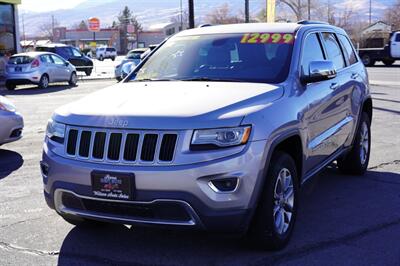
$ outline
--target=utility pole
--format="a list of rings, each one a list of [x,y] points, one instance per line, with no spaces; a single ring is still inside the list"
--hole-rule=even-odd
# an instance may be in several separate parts
[[[25,48],[26,43],[24,42],[26,42],[25,29],[24,14],[23,12],[22,15],[22,24],[23,38],[23,43]],[[24,50],[25,52],[25,49]]]
[[[180,0],[180,18],[181,30],[183,30],[183,11],[182,4],[182,0]]]
[[[192,0],[188,0],[189,2],[188,1],[189,13],[189,28],[193,28],[195,27],[194,16],[194,1]]]
[[[371,25],[372,21],[372,0],[369,0],[369,25]]]
[[[51,41],[54,42],[54,32],[55,24],[54,15],[52,15],[52,30],[51,37]]]
[[[308,9],[308,20],[311,20],[311,2],[310,4],[311,0],[308,0],[308,7],[307,5]]]
[[[250,22],[249,15],[249,0],[245,0],[245,22],[248,23]]]

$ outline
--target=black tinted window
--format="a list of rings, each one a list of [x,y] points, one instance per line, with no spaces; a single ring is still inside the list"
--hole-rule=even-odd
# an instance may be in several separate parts
[[[107,48],[106,51],[113,52],[116,50],[113,48]]]
[[[339,70],[345,67],[345,63],[341,49],[333,33],[322,33],[323,38],[323,42],[325,43],[326,52],[327,52],[328,59],[333,61],[336,70]]]
[[[346,57],[348,60],[350,65],[354,64],[357,62],[357,58],[352,46],[349,40],[346,36],[342,35],[338,34],[340,35],[337,35],[341,43],[343,48],[343,52],[345,53]]]
[[[400,33],[398,33],[395,38],[396,43],[397,42],[400,42]]]
[[[21,64],[27,64],[31,63],[34,59],[33,57],[25,56],[14,56],[10,58],[8,62],[10,64],[18,65]]]
[[[68,60],[72,55],[72,51],[70,47],[57,47],[57,54],[58,54],[63,57],[63,58]]]
[[[301,67],[302,67],[303,74],[308,75],[309,73],[309,68],[310,62],[315,61],[321,61],[325,60],[325,59],[321,46],[318,36],[314,33],[315,34],[310,34],[306,39],[304,43],[302,55]]]

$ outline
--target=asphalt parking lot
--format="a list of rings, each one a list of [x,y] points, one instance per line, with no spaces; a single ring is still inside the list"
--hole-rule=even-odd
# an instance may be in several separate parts
[[[301,203],[296,227],[291,242],[284,250],[277,252],[255,251],[246,246],[240,238],[232,236],[186,231],[175,231],[114,225],[90,228],[73,227],[65,222],[47,207],[43,198],[39,164],[46,123],[52,112],[59,106],[115,83],[111,80],[83,81],[73,88],[62,85],[57,85],[45,90],[27,87],[10,92],[0,88],[0,93],[13,101],[25,118],[24,139],[0,147],[0,265],[212,265],[400,265],[400,83],[400,67],[378,67],[369,69],[374,101],[374,116],[372,126],[372,151],[368,173],[364,176],[345,176],[340,174],[333,165],[307,184],[301,192]]]

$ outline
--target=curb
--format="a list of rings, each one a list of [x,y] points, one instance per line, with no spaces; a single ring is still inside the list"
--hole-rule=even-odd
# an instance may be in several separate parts
[[[385,86],[400,86],[400,82],[396,82],[384,81],[371,80],[369,81],[370,85]]]

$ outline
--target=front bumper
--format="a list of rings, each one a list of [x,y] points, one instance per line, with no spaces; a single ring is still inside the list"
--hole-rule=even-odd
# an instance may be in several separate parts
[[[0,144],[3,144],[11,142],[16,141],[22,138],[22,130],[24,126],[24,124],[23,117],[18,113],[0,111]]]
[[[250,143],[241,153],[225,158],[208,162],[177,166],[138,166],[110,165],[77,161],[61,157],[48,150],[45,142],[42,165],[46,172],[42,171],[45,197],[48,205],[59,213],[128,224],[169,225],[175,225],[200,228],[214,231],[237,232],[244,231],[247,227],[253,207],[252,203],[264,164],[265,141]],[[128,173],[135,173],[135,196],[133,200],[125,201],[102,199],[95,197],[91,189],[91,174],[92,170]],[[230,193],[215,192],[209,185],[210,180],[226,177],[237,177],[240,182],[238,187]],[[68,204],[63,201],[63,194],[67,194],[73,198]],[[163,209],[168,211],[160,214],[158,205],[164,205]],[[120,212],[110,211],[121,208]],[[87,201],[94,202],[90,207]],[[138,207],[143,212],[138,212]]]

